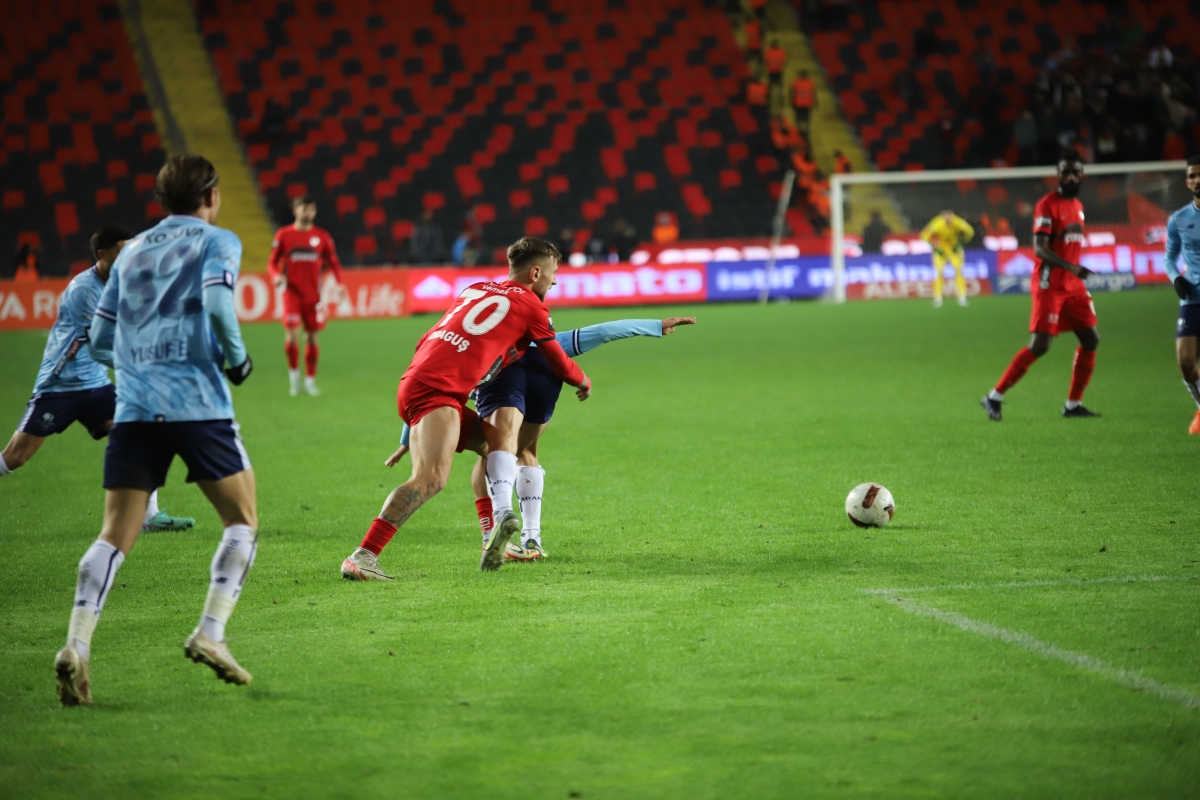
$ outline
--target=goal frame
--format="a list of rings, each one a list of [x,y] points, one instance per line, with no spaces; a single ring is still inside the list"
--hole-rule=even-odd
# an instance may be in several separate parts
[[[831,298],[834,302],[844,303],[846,299],[844,239],[845,235],[844,203],[846,186],[868,184],[927,183],[950,182],[964,180],[997,180],[1054,177],[1057,173],[1057,166],[1021,167],[850,173],[838,173],[830,176],[831,234],[831,265],[834,275],[834,285]],[[1111,175],[1132,173],[1186,171],[1186,160],[1171,161],[1134,162],[1099,164],[1085,164],[1085,175]]]

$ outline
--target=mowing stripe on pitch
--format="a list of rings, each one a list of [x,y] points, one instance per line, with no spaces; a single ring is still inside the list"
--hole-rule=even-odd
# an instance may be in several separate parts
[[[958,614],[918,604],[896,597],[888,600],[895,606],[911,613],[931,618],[972,633],[1011,644],[1033,653],[1060,661],[1074,667],[1095,673],[1118,684],[1137,691],[1143,691],[1190,709],[1200,708],[1200,698],[1186,691],[1162,684],[1131,671],[1112,666],[1096,658],[1049,644],[1023,633],[1002,628]]]
[[[934,586],[895,588],[867,588],[858,590],[862,594],[890,596],[909,593],[961,590],[1024,588],[1051,586],[1082,586],[1092,584],[1187,581],[1198,579],[1194,574],[1185,576],[1118,576],[1087,579],[1068,579],[1017,581],[996,583],[968,583]]]

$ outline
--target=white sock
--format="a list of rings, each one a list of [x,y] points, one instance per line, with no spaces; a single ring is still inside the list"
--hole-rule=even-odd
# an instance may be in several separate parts
[[[545,471],[539,466],[521,466],[518,470],[517,491],[523,523],[522,544],[533,541],[541,545],[540,524]]]
[[[10,474],[12,470],[9,469],[1,453],[0,455],[0,476]]]
[[[1192,398],[1196,403],[1198,408],[1200,408],[1200,381],[1195,382],[1191,382],[1184,380],[1184,384]],[[3,461],[1,456],[0,458],[0,474],[4,474],[3,469]]]
[[[227,527],[211,564],[211,581],[200,623],[201,634],[211,640],[220,642],[225,640],[225,626],[235,606],[246,576],[253,563],[256,551],[256,532],[248,526],[239,524]]]
[[[1004,394],[994,389],[988,393],[988,399],[992,400],[996,402],[1002,402],[1003,400]]]
[[[148,523],[158,514],[159,510],[157,494],[158,490],[154,490],[150,495],[148,502],[147,509],[144,518],[144,524]]]
[[[502,451],[489,452],[486,462],[486,475],[488,483],[488,490],[492,505],[492,519],[498,521],[503,514],[512,510],[512,495],[518,469],[516,456],[510,453]]]
[[[101,611],[116,574],[126,557],[119,550],[103,540],[97,539],[79,561],[77,587],[68,630],[67,643],[73,645],[84,659],[90,659],[90,643]]]
[[[305,385],[312,387],[315,383],[315,376],[305,376]]]
[[[1065,408],[1068,410],[1073,410],[1081,405],[1081,401],[1072,400],[1068,399],[1065,404]]]
[[[293,382],[298,384],[300,380],[300,372],[298,368],[296,369],[289,369],[288,372],[289,380]]]

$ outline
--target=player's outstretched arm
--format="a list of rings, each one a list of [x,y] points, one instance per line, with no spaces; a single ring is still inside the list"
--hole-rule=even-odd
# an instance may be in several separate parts
[[[662,320],[646,319],[631,319],[614,321],[565,332],[555,336],[568,355],[576,356],[616,340],[638,336],[660,337],[672,333],[677,325],[695,324],[695,317],[673,317]]]
[[[1044,262],[1054,267],[1061,268],[1082,279],[1085,279],[1093,273],[1083,266],[1066,261],[1052,250],[1049,245],[1049,235],[1045,233],[1036,233],[1035,238],[1035,255]]]

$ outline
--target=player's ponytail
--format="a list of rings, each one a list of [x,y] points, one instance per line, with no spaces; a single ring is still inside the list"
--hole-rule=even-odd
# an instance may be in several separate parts
[[[169,214],[189,214],[199,209],[203,203],[207,193],[219,184],[219,177],[213,164],[202,156],[193,154],[172,156],[158,173],[155,185],[155,195],[165,211]]]

